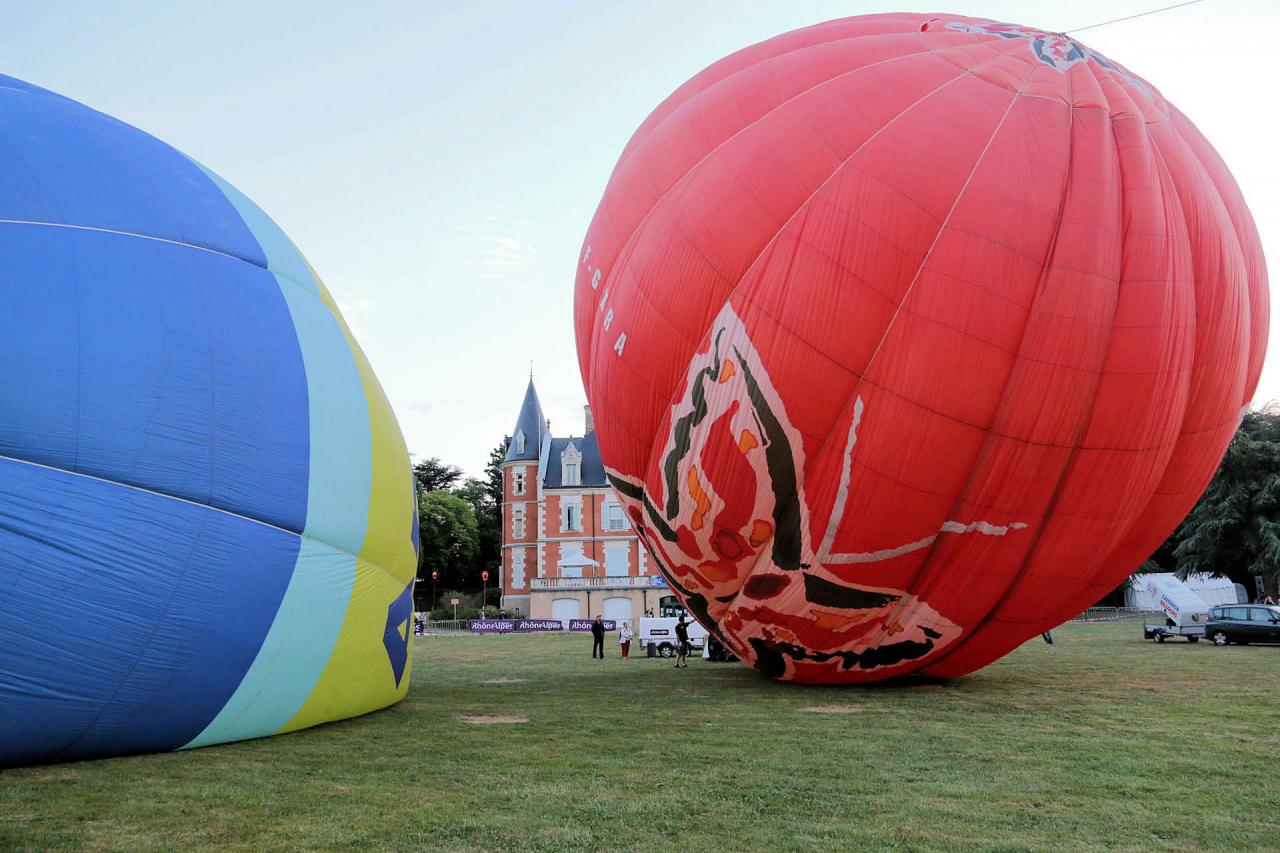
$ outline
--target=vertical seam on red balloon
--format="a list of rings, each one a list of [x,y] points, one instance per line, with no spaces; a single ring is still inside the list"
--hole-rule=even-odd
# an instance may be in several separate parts
[[[937,666],[965,645],[973,641],[986,626],[997,620],[1003,606],[1026,579],[1025,571],[1037,555],[1054,508],[1061,496],[1064,486],[1070,475],[1083,438],[1091,422],[1096,401],[1096,386],[1101,382],[1114,334],[1114,306],[1112,331],[1107,337],[1107,350],[1103,354],[1095,383],[1095,393],[1089,396],[1087,409],[1077,428],[1076,438],[1073,442],[1066,461],[1062,466],[1049,500],[1046,505],[1025,556],[1014,572],[1009,575],[1009,584],[983,617],[972,629],[966,638],[941,654],[921,671]],[[1115,136],[1115,126],[1109,111],[1105,113],[1117,165],[1117,179],[1120,184],[1119,198],[1121,206],[1120,219],[1122,229],[1121,252],[1124,245],[1123,233],[1128,230],[1123,211],[1127,203],[1123,189],[1123,172],[1119,167],[1119,146]],[[1118,306],[1123,275],[1123,265],[1117,279],[1116,302]],[[1092,65],[1086,65],[1092,74]]]
[[[1178,435],[1174,438],[1159,477],[1141,508],[1133,514],[1133,519],[1121,534],[1117,536],[1111,551],[1100,561],[1101,565],[1096,571],[1090,574],[1085,584],[1081,587],[1082,591],[1095,587],[1099,578],[1112,569],[1108,562],[1118,549],[1124,545],[1126,538],[1151,505],[1167,472],[1177,448],[1178,441],[1184,435],[1190,434],[1183,431],[1189,400],[1189,387],[1187,387]],[[1183,226],[1182,231],[1187,237],[1187,249],[1189,262],[1194,264],[1194,253],[1191,245],[1189,225],[1172,175],[1154,137],[1147,133],[1147,138],[1153,154],[1153,161],[1172,189]],[[1197,324],[1193,318],[1191,334],[1191,351],[1189,357],[1189,370],[1183,371],[1184,385],[1189,386],[1194,369],[1195,351],[1195,328]],[[1192,268],[1192,290],[1189,300],[1194,319],[1196,310],[1195,303],[1194,265]],[[1168,199],[1165,192],[1165,184],[1163,180],[1159,184],[1162,203],[1167,203]],[[1150,123],[1143,122],[1144,133]],[[1133,119],[1142,122],[1141,117]],[[1046,625],[1050,629],[1056,625]],[[1221,424],[1210,430],[1219,428]]]
[[[1114,335],[1114,305],[1112,330],[1107,339],[1107,348],[1100,360],[1093,392],[1088,397],[1088,403],[1076,429],[1076,437],[1069,449],[1067,459],[1061,467],[1052,492],[1042,512],[1025,555],[1013,572],[1008,575],[1008,585],[964,639],[943,652],[921,670],[928,669],[941,663],[961,648],[974,640],[986,626],[995,621],[1004,605],[1027,578],[1026,568],[1034,562],[1056,505],[1072,472],[1075,459],[1080,449],[1080,443],[1092,420],[1097,388],[1105,371],[1105,364]],[[1125,227],[1122,207],[1126,204],[1123,189],[1123,175],[1119,168],[1119,155],[1114,133],[1114,125],[1108,113],[1107,119],[1117,163],[1117,179],[1122,183],[1118,195],[1121,206],[1120,218],[1122,231]],[[1118,306],[1122,270],[1116,279],[1116,303]]]
[[[850,403],[857,400],[864,380],[871,370],[906,303],[909,299],[943,233],[990,149],[992,144],[1005,124],[1026,85],[1037,67],[1033,63],[1017,89],[1013,93],[1005,110],[958,192],[949,210],[929,247],[926,251],[886,327],[841,410],[841,414],[836,423],[840,423]],[[885,635],[883,626],[874,636],[869,645],[874,646]],[[928,562],[928,554],[915,575],[913,583],[919,578]],[[901,616],[905,604],[901,603],[894,609],[895,616]],[[822,444],[827,445],[835,428],[834,424]],[[932,554],[938,540],[935,539],[928,553]],[[832,506],[832,516],[843,508]],[[911,589],[904,587],[909,595]]]
[[[1246,332],[1252,341],[1253,332],[1252,325],[1252,298],[1249,287],[1250,281],[1248,259],[1244,249],[1244,241],[1241,237],[1227,200],[1209,168],[1197,149],[1182,132],[1177,123],[1170,120],[1165,122],[1171,134],[1178,139],[1204,175],[1205,181],[1212,189],[1221,206],[1226,223],[1230,225],[1229,231],[1244,271],[1245,285],[1241,292],[1246,307],[1242,313]],[[1248,358],[1251,344],[1241,348],[1245,355],[1244,369],[1246,373],[1246,385],[1248,385]],[[1239,405],[1247,406],[1251,400],[1245,398]]]
[[[1192,258],[1194,263],[1195,254],[1190,233],[1190,226],[1182,200],[1181,194],[1178,190],[1172,172],[1169,168],[1163,152],[1159,147],[1154,137],[1151,137],[1151,141],[1154,157],[1159,167],[1173,189],[1174,200],[1177,205],[1183,225],[1183,232],[1186,238],[1188,256]],[[1166,463],[1165,474],[1172,463],[1173,456],[1177,451],[1177,445],[1184,437],[1213,431],[1227,425],[1231,420],[1222,423],[1208,428],[1190,431],[1180,428],[1174,444],[1174,448],[1170,455],[1170,459]],[[1187,149],[1195,161],[1203,168],[1203,163],[1196,154],[1194,148],[1187,144],[1185,139],[1169,121],[1169,129]],[[1187,372],[1186,381],[1189,386],[1194,369],[1194,328],[1198,326],[1198,314],[1197,321],[1193,326],[1192,349],[1192,370]],[[1164,480],[1164,474],[1153,492],[1152,496],[1163,494],[1168,497],[1176,497],[1178,493],[1160,492],[1160,485]],[[1229,211],[1215,181],[1209,180],[1225,209]],[[1237,240],[1237,245],[1243,256],[1243,249],[1239,239],[1239,234],[1235,229],[1234,222],[1232,222],[1232,231]],[[1190,397],[1188,388],[1188,404],[1183,413],[1183,428],[1186,423],[1187,411],[1190,407]],[[1197,314],[1195,295],[1193,292],[1191,303],[1193,314]],[[1150,500],[1135,518],[1135,523],[1151,504]],[[1244,322],[1250,325],[1251,319],[1249,312],[1245,311]],[[1248,299],[1248,282],[1246,282],[1246,289],[1245,298]],[[1207,176],[1208,169],[1204,169]],[[1094,578],[1098,577],[1095,573]]]
[[[898,309],[888,323],[880,341],[846,399],[836,424],[842,420],[844,411],[859,398],[858,391],[866,374],[873,363],[911,291],[959,202],[995,138],[1018,99],[1021,90],[1037,67],[1033,63],[1017,90],[1013,92],[1005,112],[997,124],[953,202],[951,209],[941,223],[933,241],[920,262],[909,286],[899,303]],[[775,244],[777,237],[790,221],[807,208],[809,203],[826,184],[851,161],[854,156],[891,124],[923,101],[960,79],[973,75],[973,71],[994,60],[1015,52],[1011,50],[997,53],[990,59],[961,73],[914,102],[882,127],[855,149],[827,179],[811,194],[786,223],[778,230],[748,267],[748,273],[771,246]],[[763,554],[763,547],[760,555],[752,565],[744,579],[743,584],[754,575]],[[726,304],[730,304],[746,273],[727,295]],[[739,599],[736,593],[725,609],[726,614],[733,608]],[[799,469],[797,490],[802,489],[805,472]],[[821,444],[826,445],[835,429],[834,424]],[[807,531],[812,545],[813,531]],[[836,507],[832,507],[832,516],[836,511]]]
[[[1006,599],[1035,550],[1051,508],[1058,494],[1074,454],[1074,448],[1063,466],[1058,480],[1033,535],[1032,541],[1027,547],[1027,556],[1007,577],[1009,585],[991,605],[981,619],[950,646],[920,668],[922,672],[937,664],[970,642]],[[1068,74],[1069,96],[1068,108],[1070,112],[1071,124],[1068,137],[1067,169],[1064,176],[1063,193],[1060,199],[1056,226],[1045,260],[1036,292],[1028,309],[1028,325],[1037,300],[1052,268],[1074,170],[1074,132],[1076,109],[1074,101],[1074,87]],[[994,443],[993,438],[1016,438],[1010,435],[994,432],[994,421],[979,454],[979,461]],[[958,507],[963,503],[972,482],[972,475],[958,496],[952,510],[953,515]],[[928,564],[935,550],[931,548],[920,568],[913,584],[928,572]],[[1016,369],[1017,354],[1014,363],[1001,394],[1001,404],[1006,401],[1010,382]],[[1122,207],[1124,202],[1122,191],[1119,195]],[[1088,424],[1087,414],[1080,423]],[[1023,338],[1025,342],[1026,329],[1024,325]]]

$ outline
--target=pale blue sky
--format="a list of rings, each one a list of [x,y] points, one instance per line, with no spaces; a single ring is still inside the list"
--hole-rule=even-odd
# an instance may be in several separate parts
[[[259,202],[294,239],[338,298],[392,401],[413,454],[440,457],[479,475],[491,448],[513,425],[532,359],[542,400],[557,434],[581,433],[583,396],[572,338],[571,292],[580,242],[616,159],[635,126],[682,81],[727,53],[788,30],[836,17],[879,11],[949,11],[1060,31],[1164,5],[1173,0],[899,2],[507,2],[445,3],[132,0],[127,4],[5,1],[0,70],[64,94],[137,125],[194,156]],[[1146,77],[1198,124],[1226,159],[1246,193],[1273,266],[1280,257],[1280,172],[1275,151],[1280,128],[1274,103],[1278,74],[1274,42],[1280,11],[1274,0],[1209,0],[1198,5],[1082,33],[1079,39]],[[1280,399],[1280,353],[1271,354],[1258,397]]]

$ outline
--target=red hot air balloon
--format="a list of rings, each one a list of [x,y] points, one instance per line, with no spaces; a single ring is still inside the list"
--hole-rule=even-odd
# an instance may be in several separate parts
[[[620,158],[587,235],[576,280],[575,315],[580,364],[609,475],[655,560],[689,608],[739,656],[774,678],[825,683],[867,681],[915,671],[943,677],[971,672],[1080,611],[1117,585],[1161,543],[1206,487],[1256,386],[1267,339],[1268,297],[1263,257],[1252,219],[1226,166],[1196,128],[1148,83],[1070,37],[976,18],[895,14],[840,19],[780,36],[721,59],[677,90],[641,125]]]

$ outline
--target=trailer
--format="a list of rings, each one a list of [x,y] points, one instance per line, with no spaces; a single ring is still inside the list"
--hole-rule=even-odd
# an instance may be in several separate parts
[[[679,619],[675,617],[641,617],[639,621],[637,637],[640,647],[648,657],[674,657],[676,649],[676,625]],[[685,619],[690,645],[693,649],[702,649],[708,633],[704,627],[695,620]]]
[[[1161,644],[1168,638],[1181,636],[1193,643],[1205,635],[1209,606],[1184,582],[1171,573],[1154,573],[1136,576],[1131,582],[1134,587],[1138,587],[1157,603],[1165,618],[1163,624],[1146,623],[1143,627],[1143,638]]]

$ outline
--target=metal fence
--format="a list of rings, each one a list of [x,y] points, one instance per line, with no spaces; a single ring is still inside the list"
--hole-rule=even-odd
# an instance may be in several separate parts
[[[621,589],[667,589],[665,585],[658,576],[648,575],[630,576],[620,575],[597,577],[579,577],[531,578],[530,588],[534,590]]]
[[[469,632],[470,620],[439,620],[429,621],[419,622],[415,627],[415,632],[428,635],[435,634],[454,634]]]
[[[1123,607],[1091,607],[1069,621],[1081,622],[1128,621],[1135,622],[1162,621],[1163,617],[1160,611]]]

